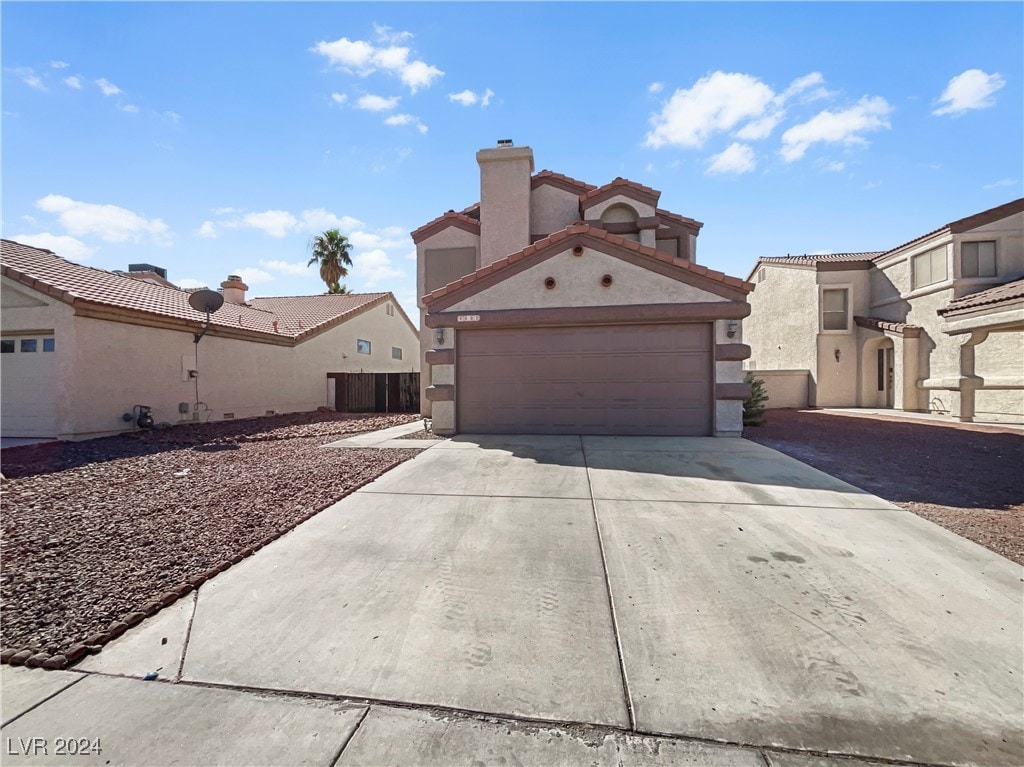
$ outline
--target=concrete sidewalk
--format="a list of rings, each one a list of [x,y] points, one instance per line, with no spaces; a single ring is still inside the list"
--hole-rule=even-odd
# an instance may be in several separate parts
[[[818,765],[880,759],[927,764],[1018,765],[1024,763],[1021,568],[966,540],[763,446],[730,439],[488,436],[441,441],[226,572],[68,672],[3,668],[3,743],[16,751],[32,737],[49,738],[50,759],[5,753],[4,764],[673,764]],[[103,755],[75,759],[51,756],[55,737],[101,738]]]

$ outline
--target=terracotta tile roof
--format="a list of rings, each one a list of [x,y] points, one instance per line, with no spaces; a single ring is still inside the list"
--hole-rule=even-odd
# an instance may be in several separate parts
[[[191,291],[157,285],[111,272],[70,262],[49,251],[28,246],[9,240],[2,240],[0,259],[3,275],[35,290],[70,304],[85,302],[148,315],[155,315],[191,323],[205,322],[205,314],[192,309],[188,302]],[[281,298],[258,298],[245,305],[227,303],[211,317],[211,325],[259,334],[290,337],[298,340],[330,323],[340,322],[346,315],[382,300],[391,294],[373,293],[333,296],[304,296]]]
[[[815,265],[819,263],[869,261],[882,252],[876,251],[874,252],[836,253],[826,254],[810,254],[792,255],[781,257],[763,257],[758,259],[758,263],[781,264]]]
[[[1024,279],[1019,279],[952,300],[943,308],[938,310],[939,315],[959,314],[983,308],[991,308],[1005,304],[1011,304],[1024,301]]]
[[[480,223],[479,218],[473,218],[464,213],[458,213],[453,210],[449,211],[411,232],[411,236],[414,242],[418,243],[446,228],[453,225],[472,233],[479,234],[480,230]]]
[[[665,218],[683,225],[694,230],[698,230],[703,227],[703,223],[687,217],[682,216],[661,208],[656,208],[656,215],[662,218]]]
[[[1018,199],[949,223],[881,253],[876,256],[874,260],[879,260],[895,252],[940,233],[947,231],[954,234],[961,233],[994,222],[1011,215],[1024,211],[1024,198]]]
[[[922,329],[920,326],[890,321],[879,318],[858,316],[854,317],[855,322],[858,326],[873,330],[877,330],[883,332],[887,331],[899,336],[912,338],[920,336]]]
[[[661,251],[642,245],[637,242],[583,223],[577,223],[550,235],[525,248],[431,292],[422,299],[427,305],[456,290],[494,272],[500,271],[543,249],[575,235],[586,235],[595,239],[605,240],[612,244],[628,249],[661,262],[674,265],[678,268],[724,284],[730,287],[749,292],[754,289],[753,284],[683,259],[677,259]]]
[[[584,194],[579,195],[581,208],[585,208],[587,204],[595,202],[617,194],[623,194],[640,197],[645,200],[651,200],[654,205],[661,193],[654,189],[618,176],[612,181],[602,186],[592,189]]]
[[[535,188],[543,184],[548,183],[564,188],[571,187],[570,191],[576,191],[580,194],[588,192],[597,188],[596,186],[576,179],[560,173],[558,173],[545,169],[535,174],[531,179],[531,188]]]

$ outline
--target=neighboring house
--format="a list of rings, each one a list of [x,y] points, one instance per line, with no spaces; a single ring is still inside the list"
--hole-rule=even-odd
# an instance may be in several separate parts
[[[772,407],[862,407],[951,414],[961,420],[1024,420],[1024,198],[950,223],[889,251],[820,256],[810,255],[759,259],[748,278],[757,285],[750,299],[752,314],[744,323],[744,339],[753,350],[746,365],[766,381]]]
[[[750,313],[746,299],[752,285],[696,264],[696,238],[703,224],[657,207],[659,191],[619,178],[599,188],[547,170],[533,175],[533,150],[499,141],[499,146],[476,153],[481,175],[481,202],[459,212],[450,211],[411,233],[417,249],[423,359],[423,412],[432,416],[435,432],[738,436],[742,429],[742,401],[750,391],[742,382],[741,362],[750,351],[735,339],[737,321]]]
[[[75,264],[50,252],[3,239],[2,244],[2,313],[0,421],[3,436],[79,439],[118,433],[131,428],[121,417],[138,405],[150,406],[156,422],[229,419],[348,405],[348,409],[382,409],[399,410],[395,376],[414,374],[419,370],[418,332],[390,293],[245,299],[246,286],[236,275],[221,284],[225,305],[211,316],[209,331],[195,344],[206,317],[189,306],[189,294],[166,282],[166,271],[146,268],[143,279]],[[339,385],[350,380],[367,394],[360,403],[350,402],[352,391]],[[406,407],[415,411],[419,376],[415,374]]]

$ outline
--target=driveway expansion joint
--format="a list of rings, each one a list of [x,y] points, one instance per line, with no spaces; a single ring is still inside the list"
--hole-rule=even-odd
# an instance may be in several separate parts
[[[588,489],[591,497],[590,502],[601,558],[601,563],[613,632],[616,644],[617,659],[622,683],[623,693],[631,730],[635,730],[636,722],[633,704],[629,688],[620,635],[608,570],[604,543],[601,531],[586,454],[586,449],[581,436],[580,446],[588,483]]]
[[[168,680],[157,680],[164,684],[229,691],[270,697],[320,701],[351,706],[362,706],[366,708],[360,720],[360,725],[373,707],[423,712],[439,717],[452,717],[469,721],[481,721],[511,725],[541,726],[571,731],[581,728],[589,733],[618,734],[717,747],[733,747],[757,752],[771,764],[770,757],[771,753],[788,754],[836,760],[846,760],[907,767],[958,767],[951,763],[917,761],[815,749],[803,749],[719,739],[602,723],[533,717],[439,705],[349,695],[235,685],[184,679],[178,681]],[[101,676],[118,676],[99,672],[88,672]],[[336,763],[344,751],[343,746],[332,765]],[[352,736],[346,742],[346,747],[356,735],[354,730]],[[130,677],[141,683],[146,683],[136,677]]]
[[[355,726],[346,738],[342,742],[330,764],[329,767],[335,767],[338,763],[345,750],[355,737],[360,728],[372,708],[368,705],[364,709],[358,721]]]
[[[66,691],[71,687],[77,684],[86,678],[87,674],[82,673],[81,678],[73,680],[56,691],[7,720],[0,722],[0,727],[6,727],[50,700]],[[39,673],[43,673],[41,670]]]

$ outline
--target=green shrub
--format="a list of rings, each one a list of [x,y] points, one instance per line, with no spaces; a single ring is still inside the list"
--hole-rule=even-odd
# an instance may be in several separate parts
[[[743,426],[759,426],[764,424],[765,404],[769,399],[763,379],[755,378],[751,372],[747,371],[744,376],[744,382],[751,386],[751,396],[743,402]]]

